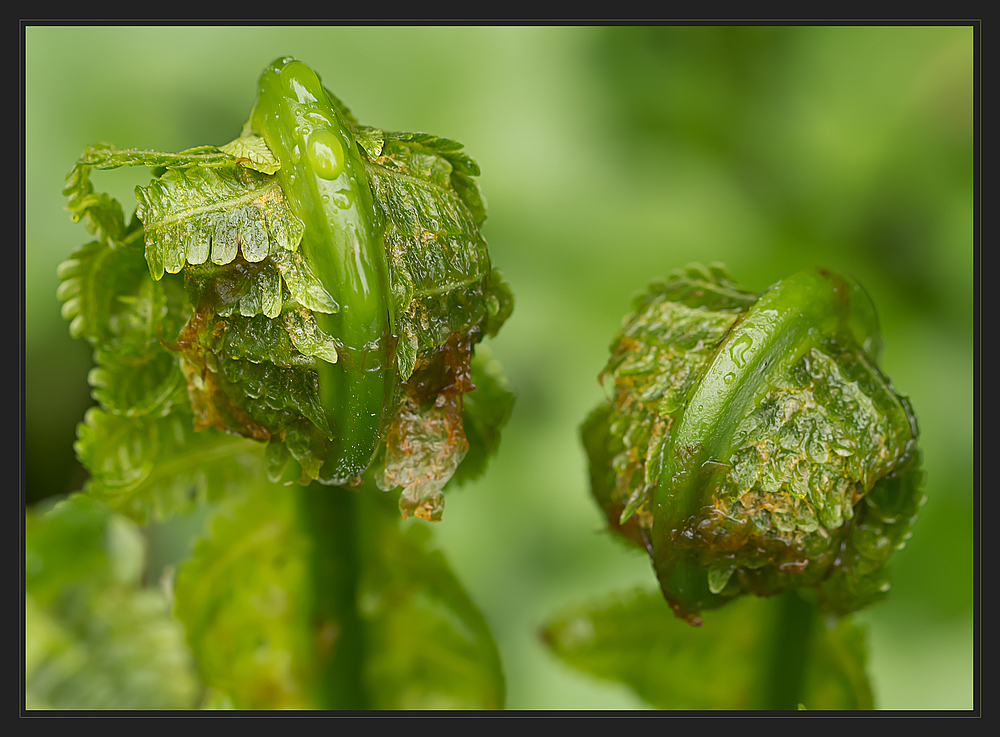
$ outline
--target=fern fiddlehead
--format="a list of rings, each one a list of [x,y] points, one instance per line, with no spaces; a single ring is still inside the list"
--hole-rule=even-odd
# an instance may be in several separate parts
[[[76,452],[92,476],[74,505],[101,502],[143,524],[214,503],[210,523],[170,585],[177,617],[205,688],[204,703],[245,708],[417,708],[430,704],[493,709],[503,705],[504,685],[498,652],[481,615],[419,526],[401,526],[396,511],[436,521],[442,514],[444,485],[476,477],[495,451],[513,399],[482,340],[495,334],[512,311],[512,299],[479,232],[486,213],[475,179],[480,169],[457,142],[425,134],[387,132],[361,125],[306,65],[284,56],[263,70],[250,119],[237,139],[223,146],[203,146],[176,154],[90,145],[67,178],[68,210],[96,237],[61,266],[59,293],[73,335],[92,342],[96,367],[89,376],[97,402],[79,426]],[[127,225],[121,205],[91,185],[92,171],[137,165],[151,167],[152,180],[136,189],[137,212]]]
[[[354,486],[368,478],[385,491],[399,489],[402,514],[440,519],[446,482],[476,476],[496,446],[496,433],[479,434],[506,420],[513,400],[500,377],[475,355],[476,345],[498,331],[511,312],[513,300],[479,232],[486,213],[475,178],[480,170],[457,142],[425,134],[397,133],[361,125],[306,64],[284,56],[264,69],[253,109],[240,137],[221,147],[205,146],[175,154],[117,149],[105,143],[88,147],[66,183],[71,212],[105,239],[101,258],[132,263],[143,246],[151,280],[163,284],[165,275],[180,275],[189,303],[170,315],[185,325],[161,338],[177,365],[170,381],[186,384],[195,428],[210,428],[266,442],[270,479]],[[127,247],[117,247],[112,207],[92,191],[90,171],[135,165],[153,168],[153,181],[136,190],[138,205]],[[74,313],[99,307],[81,302],[79,266],[61,293]],[[475,388],[484,401],[465,407],[463,396]]]
[[[907,399],[897,394],[876,363],[882,345],[874,307],[864,289],[851,279],[821,269],[806,270],[779,281],[759,296],[741,288],[717,264],[709,268],[694,265],[653,286],[637,299],[603,372],[614,379],[614,397],[594,410],[581,429],[590,460],[592,491],[613,528],[649,552],[664,596],[678,615],[698,625],[700,610],[716,608],[742,594],[770,595],[793,589],[812,589],[824,608],[842,614],[863,607],[889,589],[883,564],[907,536],[922,499],[917,422]]]

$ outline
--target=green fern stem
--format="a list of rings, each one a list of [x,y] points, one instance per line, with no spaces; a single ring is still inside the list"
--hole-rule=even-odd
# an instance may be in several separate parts
[[[357,597],[359,578],[362,563],[357,532],[359,509],[358,492],[313,483],[299,490],[299,506],[302,527],[311,540],[312,626],[318,672],[314,681],[316,709],[365,709],[370,707],[363,685],[363,668],[365,656],[365,639],[364,624],[358,614]]]
[[[818,613],[815,604],[805,600],[793,590],[778,597],[773,633],[771,641],[763,699],[764,708],[774,710],[795,710],[801,702],[805,692],[804,677],[807,670],[814,633],[818,622]]]

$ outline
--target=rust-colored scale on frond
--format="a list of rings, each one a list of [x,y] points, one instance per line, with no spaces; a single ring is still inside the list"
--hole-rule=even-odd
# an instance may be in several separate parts
[[[180,353],[182,369],[186,379],[194,417],[194,426],[196,430],[212,428],[259,440],[271,440],[272,433],[255,420],[236,403],[231,400],[221,384],[222,378],[208,366],[206,332],[210,332],[216,338],[225,330],[225,322],[215,318],[211,307],[203,300],[187,324],[180,332],[175,343],[167,347]]]
[[[469,448],[463,424],[463,395],[476,387],[472,383],[470,365],[473,345],[478,334],[478,327],[464,333],[453,332],[448,340],[429,355],[421,355],[409,380],[401,385],[403,395],[400,407],[392,421],[386,437],[385,472],[378,479],[379,486],[386,490],[399,486],[404,487],[398,502],[403,519],[411,515],[430,521],[440,520],[443,510],[443,488]]]

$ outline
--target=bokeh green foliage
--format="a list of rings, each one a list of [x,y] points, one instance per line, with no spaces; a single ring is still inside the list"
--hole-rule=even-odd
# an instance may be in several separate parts
[[[89,404],[90,350],[69,338],[58,309],[56,268],[82,240],[63,211],[62,176],[86,144],[100,140],[170,151],[231,140],[253,98],[252,75],[277,55],[291,52],[319,69],[359,116],[396,129],[427,130],[460,140],[479,162],[490,215],[484,230],[493,258],[518,293],[519,308],[493,345],[520,399],[489,474],[453,497],[436,538],[492,628],[505,664],[509,708],[645,706],[629,692],[589,680],[552,658],[535,636],[538,625],[569,604],[634,585],[655,586],[648,563],[593,532],[604,525],[587,492],[586,464],[574,430],[603,394],[595,379],[634,290],[690,261],[722,261],[754,291],[791,272],[819,264],[853,275],[873,294],[886,343],[882,369],[919,409],[928,499],[907,548],[895,556],[888,600],[866,614],[876,704],[885,708],[969,708],[972,699],[973,501],[973,30],[970,26],[705,28],[59,27],[25,29],[25,372],[27,492],[29,502],[81,488],[85,477],[72,455],[75,427]],[[180,527],[150,527],[150,579],[187,548]],[[107,172],[101,181],[125,204],[138,181],[122,172]]]
[[[169,597],[158,588],[144,585],[145,541],[139,528],[126,518],[84,495],[75,495],[49,508],[30,510],[25,521],[26,544],[25,553],[25,677],[26,709],[189,709],[197,706],[200,687],[182,625],[172,616]]]
[[[865,671],[865,632],[851,622],[810,620],[807,626],[810,630],[798,683],[797,698],[787,705],[775,700],[770,670],[787,667],[787,663],[772,664],[776,656],[795,656],[781,651],[784,621],[779,615],[780,599],[743,599],[707,616],[705,630],[696,630],[675,616],[659,593],[638,590],[609,597],[598,606],[581,606],[565,612],[545,628],[544,637],[554,653],[569,664],[602,678],[623,682],[649,703],[661,709],[704,710],[727,709],[793,708],[799,703],[812,710],[871,709],[874,701]]]

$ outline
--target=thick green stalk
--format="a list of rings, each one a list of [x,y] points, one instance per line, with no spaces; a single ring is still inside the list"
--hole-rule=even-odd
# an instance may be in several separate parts
[[[299,490],[301,523],[311,541],[311,565],[312,627],[317,667],[314,684],[314,699],[318,709],[369,709],[369,701],[363,686],[363,670],[365,654],[364,624],[358,614],[357,595],[362,560],[358,552],[359,542],[356,529],[360,521],[357,492],[313,484]]]
[[[804,680],[817,620],[817,614],[815,605],[802,599],[796,592],[790,591],[778,597],[774,631],[771,643],[763,708],[775,710],[795,710],[801,702],[804,691]]]
[[[391,395],[394,372],[394,353],[388,295],[388,265],[369,186],[357,144],[330,102],[316,74],[304,64],[286,57],[273,62],[260,77],[258,95],[250,120],[252,131],[262,136],[282,166],[276,175],[292,208],[305,225],[300,251],[340,308],[336,314],[314,313],[320,328],[340,342],[338,363],[319,362],[320,397],[334,435],[331,451],[319,475],[323,484],[348,484],[367,469],[379,437],[387,398]]]

